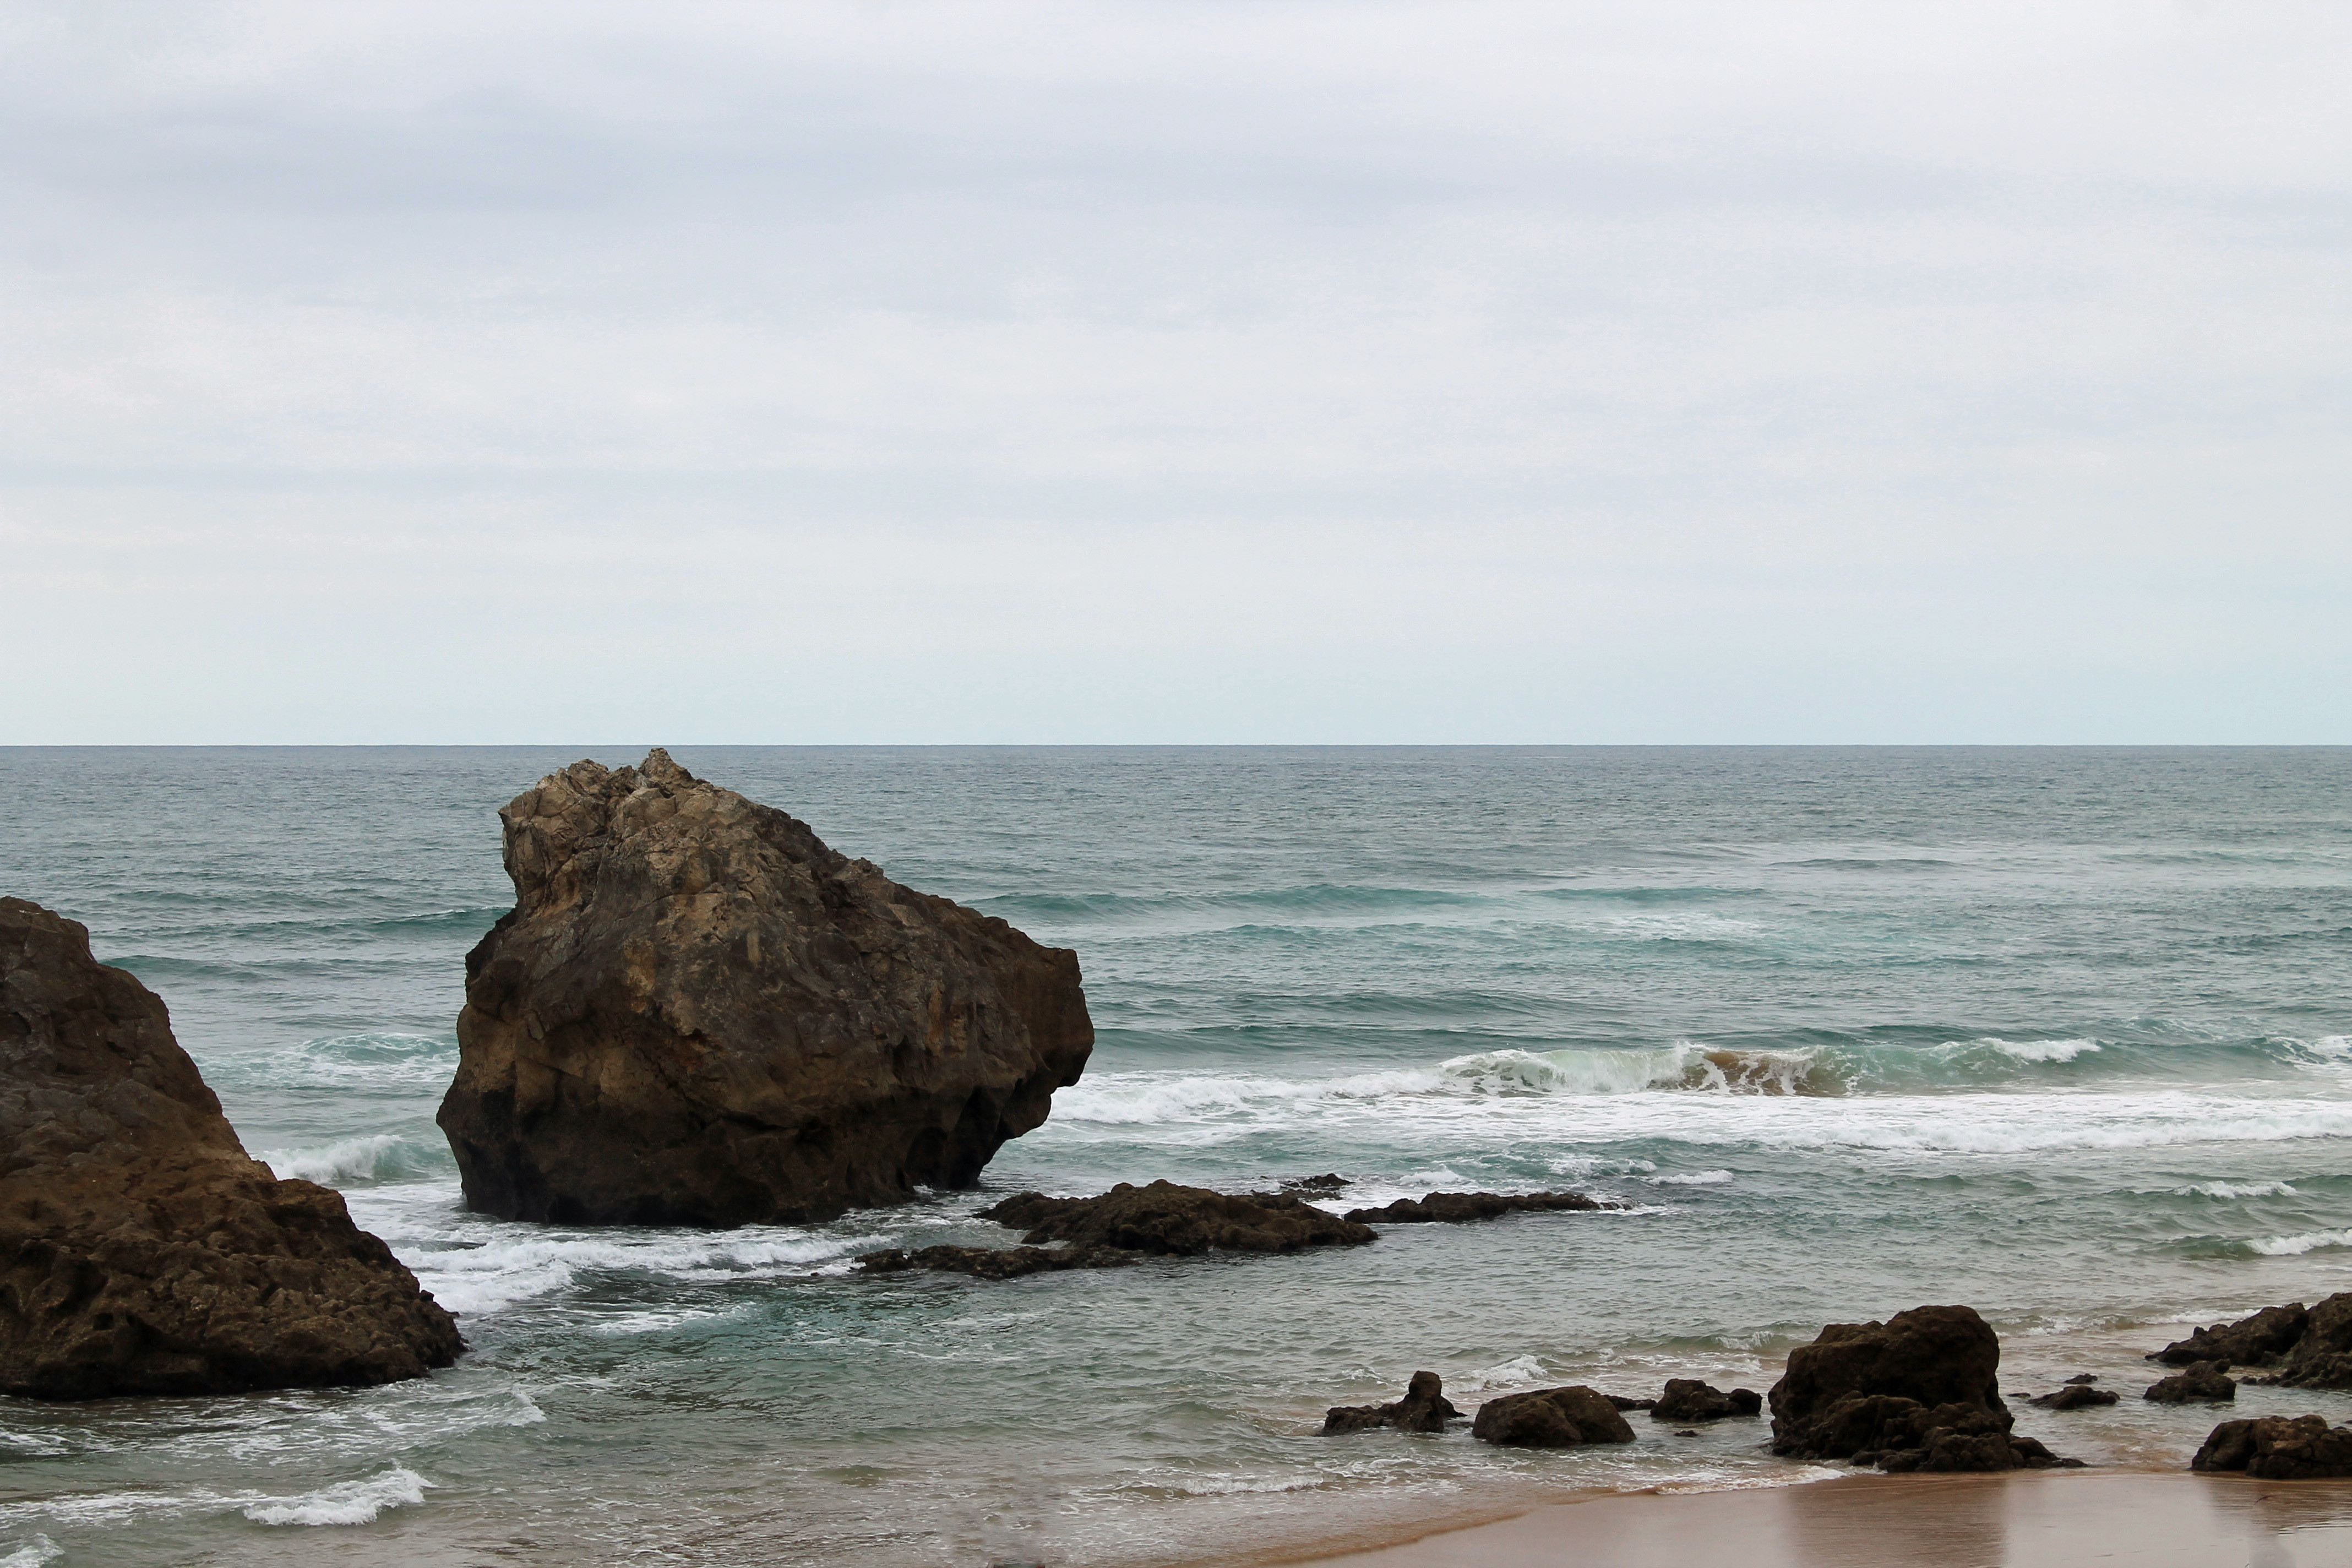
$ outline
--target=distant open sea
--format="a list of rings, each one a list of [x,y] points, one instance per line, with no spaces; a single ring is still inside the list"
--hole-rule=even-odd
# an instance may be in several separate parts
[[[509,904],[495,808],[562,763],[636,762],[645,747],[0,750],[0,887],[89,924],[98,953],[155,988],[248,1148],[280,1173],[331,1184],[456,1312],[474,1349],[456,1370],[383,1389],[58,1406],[0,1399],[0,1567],[350,1562],[1148,1565],[1349,1542],[1583,1489],[1797,1484],[1837,1472],[1769,1458],[1756,1421],[1678,1436],[1637,1415],[1630,1448],[1509,1453],[1448,1436],[1317,1436],[1325,1405],[1395,1397],[1414,1369],[1440,1372],[1456,1403],[1566,1381],[1641,1394],[1680,1374],[1761,1388],[1821,1325],[1948,1300],[1977,1306],[2004,1338],[2004,1386],[2031,1392],[2082,1370],[2136,1394],[2149,1351],[2200,1322],[2352,1287],[2352,749],[671,749],[694,773],[803,817],[834,847],[1079,952],[1100,1041],[1087,1074],[968,1192],[821,1225],[714,1232],[561,1229],[469,1215],[432,1113],[454,1068],[464,952]],[[1198,1260],[1006,1281],[850,1274],[851,1255],[876,1247],[1011,1239],[971,1211],[1006,1191],[1078,1193],[1161,1176],[1241,1190],[1326,1171],[1349,1178],[1346,1206],[1442,1189],[1585,1189],[1632,1208],[1393,1229],[1372,1247],[1310,1257]],[[2110,1410],[2021,1414],[2020,1429],[2094,1463],[2179,1466],[2215,1415],[2126,1400]],[[2352,1397],[2245,1389],[2235,1414],[2314,1409],[2352,1419]]]

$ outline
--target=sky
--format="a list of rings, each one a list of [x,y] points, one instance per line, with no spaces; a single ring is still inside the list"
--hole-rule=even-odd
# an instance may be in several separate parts
[[[0,568],[9,651],[0,743],[773,742],[2347,743],[2352,726],[2352,8],[2326,0],[1935,5],[1186,0],[1182,3],[227,4],[16,0],[0,12]]]

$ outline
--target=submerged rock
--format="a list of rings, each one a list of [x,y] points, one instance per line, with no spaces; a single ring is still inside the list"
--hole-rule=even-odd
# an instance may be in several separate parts
[[[2039,1407],[2059,1411],[2092,1406],[2112,1405],[2119,1402],[2120,1395],[2114,1391],[2101,1390],[2070,1380],[2069,1384],[2053,1393],[2034,1397],[2029,1402]]]
[[[1388,1224],[1452,1222],[1486,1219],[1515,1212],[1593,1211],[1626,1208],[1627,1205],[1595,1200],[1577,1193],[1543,1193],[1518,1194],[1483,1193],[1433,1193],[1420,1200],[1398,1199],[1382,1207],[1352,1209],[1346,1216],[1350,1221]]]
[[[1412,1375],[1405,1395],[1401,1400],[1381,1405],[1332,1407],[1328,1411],[1322,1431],[1327,1436],[1382,1426],[1417,1433],[1442,1433],[1447,1421],[1462,1415],[1442,1394],[1442,1380],[1433,1373],[1420,1370]]]
[[[1002,1248],[940,1245],[913,1250],[887,1249],[859,1255],[856,1261],[862,1272],[888,1273],[924,1270],[963,1273],[988,1279],[1007,1279],[1041,1272],[1124,1267],[1143,1261],[1149,1254],[1113,1247],[1093,1247],[1068,1248],[1029,1247]]]
[[[1813,1343],[1791,1351],[1786,1373],[1769,1393],[1774,1453],[1810,1459],[1844,1458],[1894,1471],[2003,1470],[2064,1464],[2035,1439],[2012,1436],[2013,1418],[2000,1399],[1997,1383],[1999,1339],[1977,1312],[1964,1306],[1929,1306],[1897,1313],[1887,1321],[1827,1326]]]
[[[2301,1302],[2263,1309],[2240,1321],[2196,1329],[2188,1338],[2173,1342],[2146,1358],[2168,1364],[2186,1366],[2203,1362],[2218,1362],[2239,1367],[2264,1367],[2295,1344],[2305,1331],[2310,1315]]]
[[[2233,1401],[2236,1396],[2237,1383],[2224,1374],[2225,1363],[2205,1362],[2197,1363],[2182,1373],[2163,1378],[2144,1392],[2143,1397],[2150,1402],[2174,1404],[2194,1401]]]
[[[1501,1446],[1553,1447],[1601,1443],[1632,1443],[1635,1434],[1610,1398],[1584,1385],[1574,1385],[1500,1396],[1479,1407],[1473,1424],[1473,1437]]]
[[[2294,1479],[2352,1476],[2352,1427],[2330,1426],[2323,1416],[2314,1415],[2296,1417],[2268,1416],[2226,1421],[2215,1426],[2190,1462],[2192,1470],[2216,1472],[2242,1471],[2257,1479]]]
[[[282,1181],[247,1154],[191,1059],[173,1037],[164,1004],[130,973],[95,962],[84,927],[22,900],[0,899],[0,1392],[56,1401],[131,1394],[187,1395],[289,1387],[378,1384],[451,1363],[464,1346],[453,1321],[378,1238],[354,1226],[340,1194],[301,1180]]]
[[[969,1187],[1002,1143],[1045,1121],[1054,1089],[1076,1082],[1094,1042],[1074,953],[1041,946],[1002,921],[898,885],[869,863],[838,855],[793,816],[695,778],[656,749],[638,769],[577,763],[519,796],[499,813],[518,904],[468,955],[459,1068],[440,1110],[471,1207],[509,1218],[573,1223],[721,1226],[830,1217],[851,1206],[904,1200],[919,1186]]]
[[[1017,1194],[980,1212],[979,1216],[1025,1230],[1024,1240],[1032,1244],[1059,1240],[1083,1246],[1112,1247],[1156,1255],[1192,1256],[1213,1250],[1287,1254],[1316,1247],[1364,1245],[1377,1239],[1377,1233],[1359,1222],[1339,1217],[1286,1193],[1236,1195],[1173,1184],[1162,1179],[1141,1187],[1124,1183],[1091,1198],[1055,1198],[1033,1192]]]
[[[1664,1422],[1683,1423],[1717,1420],[1731,1416],[1755,1416],[1761,1412],[1762,1395],[1746,1388],[1724,1392],[1696,1379],[1669,1379],[1664,1385],[1662,1394],[1650,1409],[1654,1419]]]

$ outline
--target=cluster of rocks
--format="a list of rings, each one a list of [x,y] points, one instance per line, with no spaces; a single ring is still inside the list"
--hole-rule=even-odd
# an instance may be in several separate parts
[[[299,1386],[369,1385],[413,1377],[452,1363],[464,1346],[455,1322],[377,1237],[355,1226],[339,1193],[299,1180],[282,1181],[247,1154],[191,1059],[173,1038],[164,1004],[130,973],[95,962],[86,928],[28,901],[0,898],[0,1392],[58,1401],[132,1394],[190,1395]]]
[[[2212,1472],[2242,1471],[2255,1479],[2294,1479],[2352,1477],[2352,1427],[2330,1426],[2323,1416],[2313,1415],[2297,1417],[2271,1416],[2226,1421],[2214,1427],[2192,1460],[2191,1469]]]
[[[2157,1363],[2193,1369],[2202,1366],[2218,1374],[2235,1369],[2262,1369],[2263,1374],[2248,1380],[2268,1384],[2328,1390],[2352,1389],[2352,1292],[2342,1291],[2308,1309],[2299,1302],[2266,1308],[2237,1321],[2200,1328],[2147,1358]]]
[[[1633,1430],[1624,1418],[1625,1411],[1644,1411],[1658,1422],[1685,1424],[1759,1414],[1763,1396],[1746,1389],[1721,1391],[1697,1379],[1671,1379],[1658,1398],[1647,1399],[1604,1394],[1580,1384],[1506,1394],[1482,1404],[1471,1426],[1474,1438],[1503,1446],[1550,1447],[1635,1441]],[[1322,1432],[1333,1436],[1381,1427],[1434,1434],[1463,1415],[1444,1398],[1439,1375],[1423,1370],[1413,1373],[1403,1399],[1386,1405],[1335,1406],[1327,1412]]]
[[[1351,1209],[1345,1217],[1355,1222],[1399,1224],[1409,1223],[1456,1222],[1491,1218],[1516,1212],[1585,1212],[1624,1209],[1625,1204],[1593,1199],[1582,1194],[1549,1192],[1519,1194],[1440,1192],[1430,1194],[1421,1199],[1400,1198],[1382,1207]]]

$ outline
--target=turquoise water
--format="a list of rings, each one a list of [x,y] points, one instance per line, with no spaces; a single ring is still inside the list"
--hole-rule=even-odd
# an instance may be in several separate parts
[[[507,906],[495,807],[579,755],[634,762],[642,746],[508,749],[0,751],[0,887],[83,920],[100,953],[154,986],[249,1148],[280,1172],[333,1184],[463,1320],[474,1353],[429,1382],[380,1390],[54,1408],[0,1400],[0,1564],[467,1561],[1154,1564],[1327,1541],[1582,1488],[1792,1484],[1827,1473],[1767,1457],[1752,1423],[1596,1453],[1506,1454],[1448,1437],[1313,1436],[1325,1405],[1392,1396],[1417,1366],[1440,1371],[1457,1398],[1567,1380],[1636,1393],[1685,1373],[1758,1385],[1818,1326],[1945,1300],[1976,1304],[2003,1332],[2011,1387],[2037,1388],[2080,1369],[2136,1390],[2147,1350],[2199,1321],[2352,1285],[2352,750],[672,749],[696,773],[803,816],[835,847],[1080,952],[1101,1041],[1087,1078],[989,1169],[989,1190],[1083,1191],[1159,1176],[1238,1187],[1338,1170],[1359,1204],[1434,1188],[1574,1186],[1631,1201],[1629,1212],[1406,1228],[1343,1256],[1202,1261],[1008,1282],[849,1276],[845,1259],[872,1246],[1003,1238],[963,1193],[824,1226],[717,1233],[560,1230],[467,1215],[431,1113],[453,1068],[464,952]],[[2060,1450],[2104,1463],[2179,1464],[2213,1417],[2126,1404],[2021,1422]],[[2240,1406],[2352,1414],[2352,1397],[2246,1391]]]

